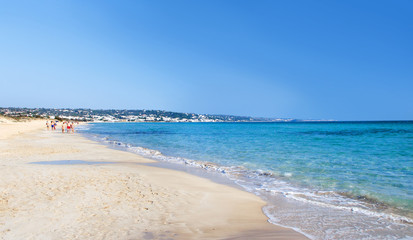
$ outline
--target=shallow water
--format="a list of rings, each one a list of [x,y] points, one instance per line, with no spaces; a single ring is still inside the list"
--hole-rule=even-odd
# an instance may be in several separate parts
[[[110,144],[121,146],[130,151],[163,161],[186,164],[209,171],[218,172],[250,191],[266,199],[270,204],[264,210],[272,222],[292,227],[316,239],[397,239],[413,237],[412,218],[413,214],[413,122],[339,122],[337,123],[99,123],[89,124],[80,130]],[[281,208],[279,202],[285,202]]]

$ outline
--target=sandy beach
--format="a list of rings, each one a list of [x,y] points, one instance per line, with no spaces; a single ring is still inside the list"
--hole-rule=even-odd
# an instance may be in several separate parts
[[[59,131],[47,131],[43,120],[17,123],[10,120],[0,119],[0,239],[307,239],[293,230],[269,224],[261,209],[265,204],[259,197],[232,187],[215,183],[206,179],[178,171],[142,165],[153,161],[131,153],[112,149],[89,140],[78,134],[63,134]],[[55,165],[35,164],[32,162],[72,160],[94,162],[99,164]]]

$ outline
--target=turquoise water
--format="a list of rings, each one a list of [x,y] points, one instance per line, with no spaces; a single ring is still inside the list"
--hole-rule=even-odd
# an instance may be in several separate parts
[[[378,219],[389,224],[403,225],[402,229],[394,228],[400,233],[404,231],[405,235],[394,235],[388,232],[379,238],[386,239],[396,239],[400,237],[412,237],[413,193],[413,122],[331,122],[327,123],[97,123],[89,124],[81,131],[104,140],[109,143],[122,146],[132,151],[157,159],[205,168],[208,171],[219,171],[248,190],[262,197],[270,202],[279,196],[288,199],[288,203],[307,204],[305,208],[320,208],[337,211],[354,215],[356,211],[361,217],[368,216],[373,223]],[[298,223],[285,224],[298,229],[314,238],[323,239],[342,236],[328,234],[329,228],[323,229],[324,235],[315,233],[321,229],[307,230]],[[280,217],[282,210],[269,207],[266,212],[274,223],[285,223],[289,221]],[[373,235],[354,235],[355,239],[374,237]],[[364,233],[363,228],[356,231]]]

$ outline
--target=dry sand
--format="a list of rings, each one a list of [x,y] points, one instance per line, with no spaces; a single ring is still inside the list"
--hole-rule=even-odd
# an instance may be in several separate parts
[[[77,134],[63,134],[59,131],[46,131],[45,121],[36,121],[16,123],[0,118],[0,239],[192,239],[306,239],[304,236],[292,230],[269,224],[261,209],[265,203],[255,195],[202,178],[178,171],[141,165],[153,161],[131,153],[109,148],[84,138]],[[42,165],[29,163],[40,161],[59,161],[61,160],[78,160],[104,162],[116,162],[116,164],[70,165]]]

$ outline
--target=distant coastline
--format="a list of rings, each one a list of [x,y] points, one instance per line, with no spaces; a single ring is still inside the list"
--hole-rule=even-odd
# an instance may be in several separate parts
[[[76,108],[78,109],[64,108],[59,109],[55,108],[15,108],[10,107],[6,108],[0,108],[0,115],[13,118],[39,118],[63,120],[69,120],[89,122],[331,122],[337,120],[305,120],[290,118],[267,118],[261,117],[239,116],[231,115],[209,114],[184,113],[159,110],[141,110],[93,109],[88,109]]]

